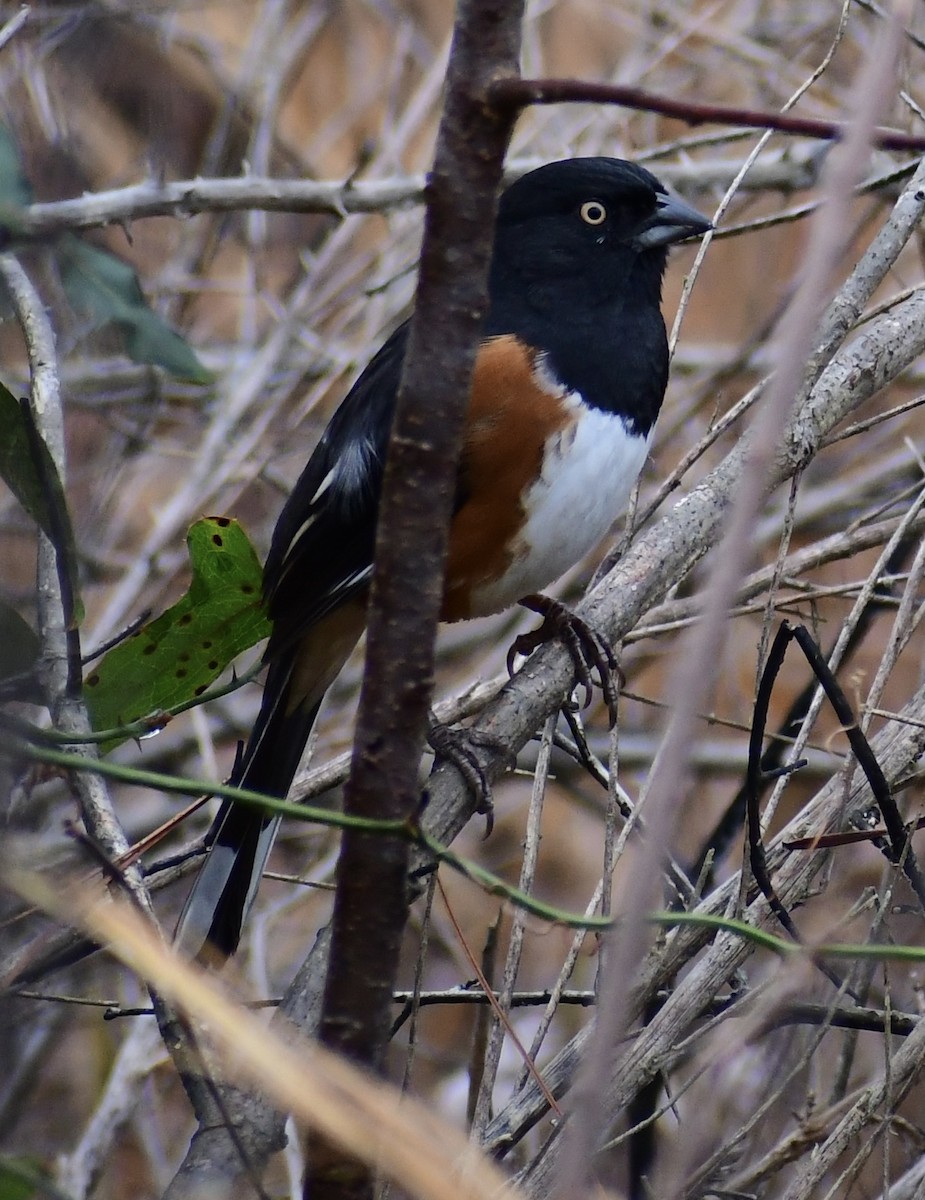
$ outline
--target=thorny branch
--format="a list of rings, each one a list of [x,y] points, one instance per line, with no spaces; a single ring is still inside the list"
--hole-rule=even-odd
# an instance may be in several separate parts
[[[735,108],[654,95],[640,88],[570,79],[519,79],[498,81],[492,88],[491,99],[500,107],[508,106],[517,109],[532,105],[572,103],[616,104],[673,118],[693,124],[707,123],[761,129],[828,140],[841,140],[848,134],[851,124],[823,121],[751,109]],[[871,138],[872,144],[881,148],[912,151],[925,151],[925,138],[885,129],[874,129]]]
[[[234,178],[149,181],[106,191],[99,191],[71,199],[34,203],[9,217],[12,234],[21,239],[40,239],[67,230],[86,229],[161,216],[183,218],[205,213],[248,212],[320,213],[343,217],[355,214],[384,213],[425,203],[427,179],[422,175],[380,180],[319,181],[246,175]],[[742,185],[745,191],[789,192],[812,187],[818,178],[818,156],[808,151],[785,156],[770,152],[757,162]],[[678,165],[670,162],[659,165],[660,177],[684,192],[697,192],[727,185],[734,175],[736,165],[720,160]],[[507,183],[540,163],[538,158],[514,158],[507,163],[503,177]]]

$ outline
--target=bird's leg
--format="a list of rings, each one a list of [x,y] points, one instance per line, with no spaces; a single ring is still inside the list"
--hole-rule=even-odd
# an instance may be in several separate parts
[[[536,630],[520,635],[515,639],[507,654],[507,668],[512,675],[516,656],[527,657],[546,642],[556,639],[563,643],[574,664],[576,684],[585,689],[585,707],[590,701],[594,686],[592,672],[597,672],[602,692],[609,711],[611,724],[615,723],[617,710],[617,690],[614,679],[620,675],[618,663],[609,641],[598,631],[559,601],[541,594],[532,594],[520,599],[519,604],[543,616],[543,622]]]

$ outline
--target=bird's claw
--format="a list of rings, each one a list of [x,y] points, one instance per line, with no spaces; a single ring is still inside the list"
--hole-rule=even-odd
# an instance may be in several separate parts
[[[618,698],[615,680],[623,678],[611,644],[601,633],[559,601],[540,594],[524,597],[519,603],[544,617],[542,623],[537,629],[518,636],[510,647],[507,657],[508,674],[513,674],[515,660],[518,656],[527,657],[540,646],[554,639],[562,641],[574,665],[576,686],[584,688],[584,708],[590,703],[594,689],[593,671],[597,673],[601,690],[609,712],[611,726],[615,723]]]
[[[476,812],[486,818],[486,838],[491,834],[494,823],[494,809],[492,797],[491,781],[475,749],[481,744],[495,752],[505,749],[498,740],[490,735],[477,730],[451,727],[432,718],[428,732],[427,740],[437,757],[451,763],[459,771],[476,802]]]

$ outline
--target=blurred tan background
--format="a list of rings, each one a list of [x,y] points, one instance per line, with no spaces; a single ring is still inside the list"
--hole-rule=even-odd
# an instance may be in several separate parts
[[[82,560],[88,651],[177,597],[186,585],[185,529],[201,514],[237,516],[263,555],[278,510],[332,409],[410,301],[422,209],[410,205],[371,215],[241,213],[148,219],[88,234],[135,265],[151,305],[181,331],[218,377],[214,387],[193,387],[131,362],[67,311],[46,272],[67,405],[70,498]],[[374,181],[425,172],[431,156],[452,12],[444,0],[261,0],[252,4],[41,4],[0,54],[0,117],[13,133],[38,200],[62,199],[153,180],[242,175]],[[711,0],[693,4],[546,0],[528,5],[523,73],[626,82],[681,99],[777,110],[832,56],[796,108],[800,114],[840,120],[853,111],[856,73],[881,21],[874,5]],[[680,331],[669,394],[640,492],[640,513],[698,438],[774,364],[771,330],[800,264],[825,146],[774,135],[719,226],[746,228],[713,243],[697,276]],[[33,1000],[17,1008],[23,1034],[15,1067],[0,1085],[3,1148],[49,1161],[72,1150],[94,1110],[128,1021],[103,1025],[98,1011]],[[528,111],[514,133],[512,162],[601,153],[644,160],[709,215],[760,135],[585,104]],[[913,410],[825,450],[800,480],[794,511],[794,550],[882,511],[921,477],[922,417]],[[693,859],[741,781],[764,610],[760,595],[754,609],[731,620],[719,685],[693,751],[694,778],[679,790],[675,855]],[[569,909],[584,909],[600,876],[606,792],[564,755],[555,757],[544,815],[537,893]],[[165,1063],[139,1084],[138,1105],[118,1120],[94,1196],[156,1196],[172,1175],[190,1128],[180,1089]],[[257,684],[175,721],[159,737],[117,752],[125,762],[206,778],[223,778],[257,708]],[[620,713],[620,782],[635,798],[657,750],[678,631],[670,628],[627,644],[622,659],[627,691]],[[328,893],[268,882],[241,969],[254,995],[279,994],[326,915]],[[461,1119],[475,1010],[429,1008],[421,1015],[412,1088]],[[448,696],[501,673],[509,641],[527,619],[515,614],[444,631],[439,693]],[[64,788],[51,781],[14,794],[11,824],[31,860],[51,870],[78,854],[63,830],[74,810]],[[839,851],[822,897],[800,920],[806,931],[863,939],[870,917],[839,924],[883,871],[877,851],[864,846]],[[877,555],[869,551],[810,573],[788,596],[788,610],[810,624],[826,649]],[[524,753],[520,773],[497,786],[497,827],[487,842],[473,826],[459,847],[512,882],[518,874],[534,756]],[[5,489],[0,496],[3,595],[32,619],[35,533]],[[137,984],[99,956],[45,982],[41,988],[131,1004],[142,998]],[[293,826],[282,839],[273,867],[329,883],[336,849],[332,836]],[[889,123],[921,134],[923,13],[917,8]],[[834,1085],[834,1056],[816,1058],[761,1131],[761,1150]],[[448,988],[473,974],[438,898],[431,927],[425,986]],[[330,693],[318,739],[318,761],[348,748],[360,663],[357,659]],[[572,935],[530,921],[520,987],[552,985]],[[477,956],[500,904],[449,874],[444,880],[452,908]],[[818,787],[845,748],[829,715],[816,731],[810,765],[785,794],[789,812]],[[134,837],[176,812],[176,800],[126,787],[117,793],[120,814]],[[716,1066],[715,1111],[697,1146],[722,1141],[745,1118],[734,1101],[742,1080]],[[897,195],[890,183],[857,200],[846,273]],[[859,704],[880,659],[891,615],[882,615],[842,682]],[[775,559],[788,497],[775,495],[755,533],[753,567]],[[899,704],[921,681],[921,638],[914,636],[893,672],[884,704]],[[17,329],[0,324],[0,360],[8,387],[23,387],[24,357]],[[670,327],[695,253],[686,247],[672,256],[663,305]],[[883,299],[921,282],[921,243],[914,243],[880,290]],[[665,505],[675,504],[732,443],[737,425],[683,474]],[[585,1008],[561,1009],[542,1054],[547,1056],[588,1019]],[[809,675],[794,652],[774,697],[778,717]],[[887,411],[921,392],[920,370],[856,417]],[[597,704],[584,714],[591,746],[607,761],[607,719]],[[593,986],[597,943],[586,938],[572,986]],[[879,1053],[879,1039],[867,1034],[848,1073],[857,1083]],[[916,980],[902,975],[892,999],[896,1008],[916,1009]],[[924,1136],[913,1112],[897,1156],[918,1154]],[[877,152],[868,173],[880,177],[912,157]],[[157,900],[170,925],[185,885],[180,883]],[[563,595],[578,596],[594,562],[563,583]],[[501,1103],[520,1068],[512,1055],[497,1087]],[[674,1116],[660,1125],[669,1147],[680,1138]],[[536,1018],[518,1014],[520,1037],[529,1042]],[[405,986],[409,986],[418,946],[412,929]],[[918,936],[900,914],[890,935]],[[721,875],[738,867],[737,847],[718,865]],[[183,841],[205,826],[201,815],[184,827]],[[692,596],[703,580],[700,572],[680,592]]]

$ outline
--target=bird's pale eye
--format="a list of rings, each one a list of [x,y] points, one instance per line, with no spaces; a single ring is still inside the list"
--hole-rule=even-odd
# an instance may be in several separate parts
[[[593,226],[598,226],[604,223],[607,218],[607,208],[600,202],[593,200],[582,204],[579,211],[581,219],[586,223]]]

